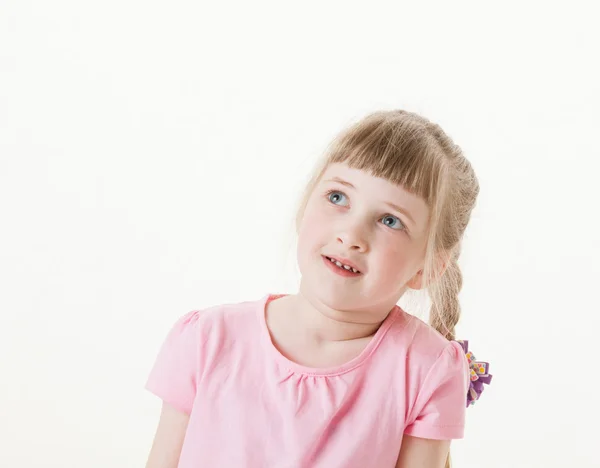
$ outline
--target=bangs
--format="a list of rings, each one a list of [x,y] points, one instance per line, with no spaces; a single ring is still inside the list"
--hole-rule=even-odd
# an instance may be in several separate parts
[[[434,194],[438,192],[439,178],[444,169],[443,160],[435,155],[442,152],[437,142],[428,130],[420,122],[408,121],[405,117],[397,121],[388,115],[386,119],[374,113],[370,118],[349,129],[338,137],[329,150],[329,163],[346,163],[349,167],[366,171],[373,176],[382,178],[396,184],[400,185],[408,191],[421,197],[430,207],[434,202]]]

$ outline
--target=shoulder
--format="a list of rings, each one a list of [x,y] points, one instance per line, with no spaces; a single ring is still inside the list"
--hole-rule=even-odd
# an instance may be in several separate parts
[[[465,357],[461,346],[457,342],[448,340],[440,333],[431,326],[419,318],[406,312],[400,306],[398,309],[400,317],[396,321],[397,325],[391,328],[392,334],[397,342],[404,348],[406,355],[406,359],[411,365],[410,367],[418,366],[416,367],[430,368],[439,360],[445,358],[449,358],[458,362],[462,361]]]
[[[398,305],[395,310],[395,316],[392,324],[386,335],[385,341],[398,352],[405,354],[408,359],[425,364],[429,363],[432,364],[444,349],[448,346],[450,342],[432,327],[419,318],[405,311]]]
[[[214,361],[221,363],[223,358],[241,355],[252,347],[247,346],[258,333],[252,333],[252,327],[258,327],[257,313],[264,299],[216,305],[200,309],[191,310],[177,319],[164,340],[148,378],[146,388],[176,408],[190,415],[196,393],[198,383],[208,369],[215,369]]]
[[[216,334],[223,336],[233,332],[255,326],[258,322],[257,318],[260,306],[264,302],[264,298],[247,301],[214,305],[199,309],[192,310],[180,316],[175,322],[170,333],[183,333],[189,335],[198,339],[207,338]]]
[[[463,437],[464,417],[469,380],[468,361],[459,342],[448,340],[427,323],[417,317],[403,312],[404,325],[397,338],[404,340],[405,364],[401,378],[404,388],[403,401],[407,404],[405,418],[407,428],[404,434],[431,439],[450,439]]]
[[[450,341],[428,324],[419,318],[406,312],[398,307],[399,315],[390,331],[391,338],[388,343],[388,353],[394,353],[397,359],[401,356],[402,366],[396,366],[396,376],[404,387],[412,389],[409,396],[414,399],[424,389],[433,390],[437,386],[449,381],[466,394],[469,379],[468,362],[460,344],[455,341]]]
[[[241,346],[258,334],[254,332],[259,328],[259,322],[257,313],[264,299],[222,304],[192,310],[178,317],[171,326],[164,339],[157,360],[158,366],[165,369],[186,367],[195,373],[208,357],[215,358],[223,350]]]

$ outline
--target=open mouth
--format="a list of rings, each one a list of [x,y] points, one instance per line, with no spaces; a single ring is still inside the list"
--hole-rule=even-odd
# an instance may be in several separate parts
[[[361,274],[361,272],[353,267],[349,265],[344,264],[341,262],[337,260],[330,257],[324,256],[323,256],[326,261],[330,262],[331,265],[345,272],[357,275]]]

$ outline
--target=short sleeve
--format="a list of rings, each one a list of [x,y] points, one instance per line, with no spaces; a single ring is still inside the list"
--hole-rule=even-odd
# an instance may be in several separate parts
[[[199,324],[199,311],[191,311],[178,319],[169,332],[161,347],[147,380],[145,388],[175,408],[190,415],[195,397],[198,371],[200,335]]]
[[[444,440],[464,438],[464,429],[467,393],[469,381],[468,362],[460,344],[452,340],[444,349],[431,368],[424,380],[415,402],[410,418],[404,432],[408,435],[422,438]]]

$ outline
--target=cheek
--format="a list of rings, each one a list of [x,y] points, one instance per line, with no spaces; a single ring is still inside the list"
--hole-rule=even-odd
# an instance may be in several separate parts
[[[381,267],[380,271],[382,278],[388,278],[393,281],[397,281],[403,279],[409,272],[412,267],[412,260],[407,254],[408,249],[411,247],[404,242],[392,243],[388,241],[382,244],[381,248],[377,250],[378,263]]]
[[[301,223],[299,231],[298,245],[300,246],[307,247],[316,243],[322,243],[326,241],[326,237],[328,222],[328,217],[324,210],[315,209],[310,206],[308,206]]]
[[[323,233],[323,229],[319,222],[314,217],[307,213],[302,220],[298,234],[297,253],[297,259],[301,272],[305,269],[305,264],[325,243],[325,237]]]

